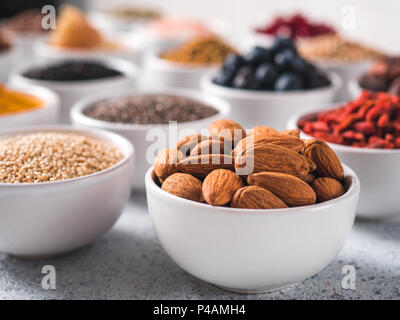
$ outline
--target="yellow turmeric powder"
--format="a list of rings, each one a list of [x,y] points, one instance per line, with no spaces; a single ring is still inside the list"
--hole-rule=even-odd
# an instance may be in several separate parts
[[[43,107],[43,101],[37,97],[21,92],[12,90],[8,88],[1,84],[0,85],[0,116],[7,116],[11,114],[24,112],[31,111],[35,109]]]

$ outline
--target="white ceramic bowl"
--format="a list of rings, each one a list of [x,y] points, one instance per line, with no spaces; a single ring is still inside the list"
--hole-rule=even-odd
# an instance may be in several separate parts
[[[28,59],[32,59],[32,57],[34,54],[34,47],[37,42],[43,41],[44,38],[45,40],[46,34],[37,33],[33,33],[29,34],[29,33],[11,31],[7,31],[11,36],[16,48],[19,59],[24,60]]]
[[[305,112],[317,106],[331,102],[341,84],[340,78],[333,72],[327,73],[332,85],[317,89],[286,92],[260,91],[229,88],[214,84],[212,81],[215,75],[214,71],[204,76],[201,80],[201,87],[204,92],[227,100],[232,106],[231,118],[239,123],[246,129],[259,125],[267,125],[279,130],[285,129],[287,122],[292,115],[300,110]]]
[[[27,126],[56,124],[59,117],[59,108],[60,103],[59,98],[54,92],[46,88],[37,86],[11,86],[8,88],[15,90],[31,95],[43,100],[44,105],[39,108],[9,115],[0,116],[0,130],[4,130]]]
[[[141,65],[144,53],[147,49],[147,41],[139,37],[135,37],[128,33],[120,33],[117,34],[111,33],[106,38],[121,46],[120,48],[110,49],[75,49],[63,48],[51,45],[44,40],[36,42],[33,49],[36,56],[44,60],[55,59],[57,60],[62,59],[86,59],[107,58],[109,57],[127,60],[137,65]]]
[[[120,71],[123,75],[114,77],[102,79],[79,81],[51,81],[32,79],[28,78],[23,75],[25,72],[34,68],[43,68],[49,65],[54,65],[62,62],[48,61],[49,62],[38,61],[30,62],[14,69],[11,74],[10,78],[10,82],[15,85],[22,86],[33,85],[42,86],[52,90],[58,94],[60,98],[61,109],[60,114],[60,119],[61,123],[70,123],[69,113],[72,106],[75,102],[87,96],[100,93],[112,92],[117,89],[124,88],[132,88],[136,80],[138,73],[136,66],[130,62],[125,60],[110,58],[102,58],[100,59],[90,59],[90,61],[96,61],[116,70]]]
[[[132,142],[135,147],[137,155],[135,159],[135,172],[133,180],[133,188],[139,190],[144,190],[144,179],[147,169],[151,166],[154,161],[154,157],[160,150],[168,147],[170,139],[176,139],[170,143],[174,144],[176,140],[187,135],[191,133],[200,133],[201,130],[207,130],[210,124],[214,121],[220,118],[228,118],[230,113],[230,108],[229,104],[222,100],[205,94],[200,91],[186,89],[168,88],[163,89],[155,89],[119,90],[110,94],[102,95],[98,95],[84,99],[75,104],[71,111],[71,118],[73,123],[79,127],[98,128],[109,130],[122,135]],[[89,106],[102,100],[116,98],[126,96],[144,95],[142,94],[163,94],[187,97],[213,107],[219,112],[214,116],[200,120],[180,123],[177,127],[177,132],[167,124],[161,125],[138,125],[106,122],[94,119],[85,115],[84,110]],[[159,144],[156,145],[158,135],[160,138]]]
[[[147,202],[154,229],[163,247],[170,257],[183,269],[197,278],[232,291],[254,293],[270,291],[303,281],[325,268],[341,250],[353,225],[359,192],[359,180],[352,170],[345,166],[345,175],[350,184],[347,192],[339,198],[316,205],[285,209],[255,210],[211,206],[180,198],[164,191],[155,183],[152,176],[153,168],[149,169],[146,175]]]
[[[353,79],[349,81],[348,88],[350,99],[355,99],[358,97],[359,97],[363,90],[367,90],[369,89],[365,89],[360,86],[358,80],[358,76],[357,78],[353,78]]]
[[[134,151],[131,143],[119,135],[101,130],[89,130],[77,129],[70,126],[39,126],[2,133],[1,138],[22,133],[50,131],[73,132],[80,133],[104,140],[117,146],[124,155],[123,160],[108,169],[82,177],[57,182],[12,184],[0,183],[0,252],[28,258],[58,255],[82,247],[96,239],[110,229],[117,220],[129,198],[131,186],[131,175],[133,168],[133,157]]]
[[[0,82],[6,82],[9,76],[9,74],[11,70],[16,62],[18,58],[18,55],[17,50],[14,45],[12,47],[6,50],[1,51],[0,54]]]
[[[362,74],[369,68],[372,61],[368,60],[366,61],[352,62],[346,63],[322,61],[316,63],[320,68],[327,71],[334,72],[339,75],[342,81],[341,86],[336,95],[335,101],[344,101],[353,98],[353,94],[349,87],[350,82],[355,78]]]
[[[159,50],[154,50],[149,52],[145,58],[144,67],[144,72],[148,83],[158,87],[179,87],[193,89],[200,89],[200,81],[203,76],[211,71],[216,70],[218,66],[185,64],[172,62],[161,58],[160,55],[167,49],[163,49]]]
[[[388,218],[400,215],[400,198],[397,193],[400,179],[400,169],[398,164],[400,163],[400,150],[387,150],[364,148],[358,148],[331,143],[328,143],[338,155],[341,160],[352,168],[358,174],[361,184],[361,189],[360,200],[357,212],[357,216],[367,218],[379,219],[380,218]],[[304,116],[323,110],[319,109],[309,112],[295,115],[289,120],[287,128],[298,128],[297,123]],[[304,138],[313,138],[302,132],[300,132]],[[335,107],[331,105],[327,109]]]

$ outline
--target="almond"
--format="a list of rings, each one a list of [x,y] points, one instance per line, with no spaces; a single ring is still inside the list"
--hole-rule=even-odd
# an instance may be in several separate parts
[[[183,157],[182,153],[176,149],[172,148],[168,148],[161,151],[157,156],[154,162],[154,171],[161,183],[169,176],[178,171],[176,165]]]
[[[202,188],[205,201],[212,205],[224,205],[230,202],[232,198],[236,191],[244,186],[243,180],[232,171],[224,169],[217,169],[208,174],[205,179],[203,183],[203,188]]]
[[[313,181],[312,186],[316,194],[319,201],[322,202],[330,200],[338,197],[344,194],[345,190],[343,186],[340,182],[335,179],[327,177],[322,177],[315,179],[314,182]]]
[[[289,130],[284,130],[279,133],[281,135],[285,135],[292,136],[298,138],[300,138],[300,130],[298,129],[287,129]]]
[[[268,136],[279,135],[279,132],[276,130],[268,126],[256,126],[249,130],[248,131],[248,135],[255,135],[253,136],[259,135]]]
[[[189,156],[191,152],[191,151],[195,146],[203,141],[210,139],[210,137],[204,136],[200,134],[192,134],[194,135],[189,135],[185,137],[178,141],[177,145],[177,149],[181,151],[185,156]]]
[[[316,171],[319,176],[324,177],[330,177],[340,181],[344,178],[344,171],[341,163],[338,157],[334,151],[324,142],[316,139],[306,141],[304,151],[303,149],[303,154],[314,162],[317,166]]]
[[[247,148],[254,145],[262,144],[266,144],[268,143],[285,147],[292,150],[296,152],[300,152],[304,147],[304,142],[300,139],[295,137],[274,135],[270,136],[264,135],[250,135],[240,141],[236,146],[233,152],[234,157],[235,156],[242,153]]]
[[[311,185],[314,180],[316,179],[315,175],[311,172],[307,174],[308,175],[304,177],[303,180],[307,183]]]
[[[181,173],[174,173],[165,180],[162,184],[161,188],[165,191],[180,197],[191,200],[199,202],[204,202],[204,198],[202,192],[202,182],[189,174]]]
[[[226,146],[223,140],[213,140],[209,139],[199,143],[198,145],[193,148],[190,155],[195,156],[193,155],[218,154],[230,153],[232,150],[231,144],[227,145]],[[226,153],[225,151],[226,148]]]
[[[210,125],[209,130],[211,136],[217,140],[222,139],[227,142],[229,142],[234,146],[242,139],[246,137],[246,133],[242,126],[234,121],[232,120],[222,119],[214,122]]]
[[[231,202],[231,207],[237,208],[252,209],[266,209],[287,208],[286,204],[272,193],[265,189],[260,187],[254,186],[246,186],[236,191]]]
[[[238,175],[248,175],[255,173],[266,171],[276,172],[280,172],[294,175],[300,178],[303,178],[310,172],[308,160],[303,156],[296,152],[284,147],[271,144],[267,144],[263,145],[257,145],[247,148],[243,154],[238,154],[235,159],[235,170]]]
[[[210,154],[208,155],[201,155],[191,156],[186,158],[179,162],[176,166],[179,171],[187,173],[203,178],[208,175],[212,171],[218,169],[227,169],[234,170],[234,158],[229,155]]]
[[[258,186],[266,189],[274,194],[289,206],[302,206],[315,204],[316,200],[316,195],[313,189],[304,181],[292,175],[283,173],[273,172],[261,172],[250,175],[247,180],[248,184]]]

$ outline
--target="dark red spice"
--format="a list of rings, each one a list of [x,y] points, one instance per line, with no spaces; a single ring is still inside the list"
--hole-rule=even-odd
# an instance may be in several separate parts
[[[319,35],[328,34],[335,34],[336,30],[332,27],[323,23],[317,23],[310,20],[301,14],[297,14],[287,17],[278,17],[271,23],[266,26],[257,28],[254,30],[259,33],[271,35],[275,36],[278,35],[284,35],[293,39],[304,37],[314,37]]]
[[[301,130],[307,134],[316,138],[330,142],[350,146],[364,148],[374,148],[391,149],[400,148],[400,96],[382,92],[377,93],[364,90],[358,98],[336,108],[309,115],[299,120],[298,125]]]

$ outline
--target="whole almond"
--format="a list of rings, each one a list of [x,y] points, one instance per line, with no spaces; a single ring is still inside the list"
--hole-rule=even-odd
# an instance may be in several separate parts
[[[161,183],[169,176],[178,171],[175,165],[183,158],[183,154],[175,148],[169,148],[161,151],[157,156],[154,162],[154,171]]]
[[[223,139],[225,142],[230,143],[234,146],[242,139],[246,137],[246,133],[242,126],[234,121],[232,120],[222,119],[214,122],[210,125],[209,130],[211,136],[216,140]]]
[[[245,149],[251,146],[262,144],[266,144],[268,143],[285,147],[292,150],[296,152],[300,152],[304,147],[304,143],[301,139],[294,137],[282,135],[283,136],[277,135],[269,135],[271,136],[263,135],[250,135],[240,141],[236,146],[233,152],[234,157],[239,154],[242,154]]]
[[[281,146],[270,144],[266,144],[264,145],[257,145],[247,148],[243,154],[238,154],[235,159],[235,170],[238,175],[248,175],[255,173],[266,171],[275,172],[280,172],[294,175],[300,178],[304,178],[310,171],[308,162],[306,158],[298,153],[287,148]]]
[[[212,154],[207,155],[200,155],[190,156],[186,158],[179,162],[176,166],[179,171],[191,174],[195,176],[203,178],[208,175],[212,171],[218,169],[227,169],[234,170],[234,159],[231,155]]]
[[[266,189],[274,194],[289,206],[302,206],[315,204],[316,200],[316,195],[313,189],[304,181],[292,175],[275,172],[260,172],[248,176],[247,180],[248,184],[258,186]]]
[[[284,130],[279,133],[281,135],[285,135],[292,136],[298,138],[300,138],[300,130],[298,129],[287,129],[289,130]]]
[[[341,163],[338,157],[334,151],[324,142],[316,139],[306,141],[304,151],[303,149],[303,154],[314,162],[317,166],[316,171],[319,176],[324,177],[330,177],[340,181],[344,178],[344,171]]]
[[[206,141],[210,139],[210,137],[204,136],[200,134],[192,134],[194,135],[189,135],[185,137],[178,141],[177,145],[177,149],[181,151],[185,156],[189,156],[192,150],[195,146],[203,141]]]
[[[249,130],[248,131],[247,135],[259,135],[268,136],[279,135],[279,132],[276,130],[268,126],[256,126]]]
[[[286,204],[272,193],[265,189],[260,187],[254,186],[246,186],[236,191],[231,202],[231,207],[235,208],[254,209],[268,209],[287,208]]]
[[[337,198],[345,193],[345,190],[343,186],[340,182],[335,179],[327,177],[322,177],[315,179],[314,182],[313,181],[312,186],[316,194],[319,201],[322,202]]]
[[[180,197],[191,200],[199,202],[204,202],[204,198],[202,192],[202,182],[189,174],[183,173],[174,173],[165,180],[162,184],[161,188],[165,191]]]
[[[224,142],[225,141],[221,140],[208,139],[199,143],[199,144],[195,146],[191,152],[191,156],[204,154],[222,154],[226,153],[230,153],[232,150],[231,144],[227,145],[226,146]]]
[[[244,186],[243,180],[232,171],[224,169],[217,169],[208,174],[204,180],[202,189],[204,198],[206,202],[212,205],[224,205],[230,202],[232,198],[236,191]]]

